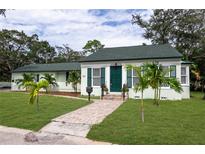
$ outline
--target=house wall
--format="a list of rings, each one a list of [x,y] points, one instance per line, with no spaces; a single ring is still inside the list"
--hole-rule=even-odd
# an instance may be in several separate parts
[[[182,66],[186,67],[187,77],[187,81],[188,79],[187,84],[182,84],[182,90],[183,88],[182,97],[184,99],[190,99],[190,70],[189,65],[182,64]]]
[[[140,60],[136,60],[134,61],[122,61],[102,62],[87,62],[81,63],[81,94],[83,95],[87,95],[86,89],[87,85],[87,68],[98,68],[105,67],[105,84],[106,84],[108,88],[108,92],[112,94],[122,94],[119,92],[110,92],[110,66],[115,66],[117,63],[117,66],[122,66],[122,86],[127,83],[127,77],[126,64],[130,64],[138,66],[142,65],[145,61]],[[176,92],[169,87],[162,87],[161,90],[161,99],[178,100],[182,99],[183,98],[188,98],[190,97],[189,86],[189,80],[187,84],[188,85],[182,85],[183,87],[184,92],[180,93],[182,94]],[[164,59],[162,60],[155,60],[158,61],[160,65],[161,64],[165,66],[176,65],[176,77],[180,82],[181,80],[181,60],[179,59]],[[149,87],[149,88],[144,91],[144,98],[148,99],[154,97],[154,90]],[[136,93],[133,89],[134,88],[129,88],[129,97],[132,98],[140,99],[141,97],[141,93],[139,92]],[[99,86],[97,87],[93,86],[93,92],[90,94],[96,96],[100,96],[101,94],[101,87]],[[148,60],[145,62],[150,62],[154,60],[152,60]],[[187,64],[187,68],[189,71],[189,67]]]
[[[34,72],[36,73],[32,73],[36,76],[38,73],[39,75],[39,79],[44,76],[44,73],[54,74],[53,75],[56,79],[56,81],[58,85],[58,87],[53,87],[52,90],[55,91],[70,92],[74,92],[74,90],[71,84],[66,83],[66,72]],[[12,77],[11,90],[16,91],[24,91],[25,89],[21,87],[20,89],[16,83],[17,78],[18,79],[22,79],[23,78],[22,75],[24,73],[12,73]],[[80,92],[80,84],[78,84],[78,92]]]

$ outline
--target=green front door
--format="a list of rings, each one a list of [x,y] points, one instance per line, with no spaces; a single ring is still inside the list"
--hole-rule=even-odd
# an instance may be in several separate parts
[[[111,66],[110,69],[110,91],[113,92],[120,92],[122,87],[122,66]]]

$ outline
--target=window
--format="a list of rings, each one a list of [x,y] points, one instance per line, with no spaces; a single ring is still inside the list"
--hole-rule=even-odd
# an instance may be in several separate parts
[[[176,78],[176,65],[171,65],[170,68],[170,77],[175,78]]]
[[[101,82],[101,69],[99,68],[93,68],[93,86],[100,86]]]
[[[181,67],[181,84],[187,84],[187,76],[186,67]]]
[[[135,70],[133,70],[133,76],[132,74],[133,80],[133,88],[139,81],[139,79]]]
[[[169,71],[169,66],[162,66],[163,71],[166,73],[165,76],[165,77],[169,77],[170,76]],[[161,87],[168,87],[170,86],[164,83],[162,83]]]

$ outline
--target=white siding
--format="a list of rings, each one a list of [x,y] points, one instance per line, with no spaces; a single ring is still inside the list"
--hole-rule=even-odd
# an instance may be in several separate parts
[[[145,61],[139,61],[123,61],[101,62],[95,62],[85,63],[85,62],[81,64],[81,75],[82,79],[81,86],[81,94],[83,95],[87,95],[86,91],[87,83],[87,68],[96,68],[105,67],[106,72],[105,73],[105,82],[108,88],[108,89],[110,93],[110,66],[114,66],[117,64],[118,66],[122,66],[122,85],[125,83],[127,83],[127,78],[126,65],[129,64],[135,65],[138,66],[142,65]],[[161,92],[161,99],[178,100],[179,100],[183,98],[189,98],[190,94],[189,89],[189,81],[188,84],[185,86],[183,86],[184,92],[182,93],[181,94],[176,92],[168,87],[162,87]],[[156,60],[161,64],[166,66],[175,65],[176,65],[176,77],[180,82],[181,80],[181,61],[178,59],[169,60],[163,59],[165,60]],[[144,91],[144,98],[149,99],[154,97],[154,90],[150,88],[149,88]],[[136,93],[131,87],[129,90],[129,97],[132,98],[141,98],[141,93],[139,92]],[[101,95],[101,88],[99,87],[93,87],[93,91],[92,95],[99,96]],[[117,93],[112,93],[115,94],[122,94],[119,92]],[[189,69],[188,65],[187,68],[188,69]]]
[[[56,81],[58,85],[58,87],[55,87],[51,90],[56,91],[70,92],[74,92],[74,90],[71,84],[66,84],[66,72],[47,72],[45,73],[53,74],[56,79]],[[24,73],[12,73],[12,80],[14,80],[14,82],[12,82],[11,86],[11,90],[16,91],[20,91],[18,90],[22,91],[26,89],[20,88],[19,90],[17,83],[16,85],[16,81],[17,79],[21,79],[23,78],[22,75]],[[44,72],[38,72],[40,73],[35,72],[34,75],[40,74],[39,75],[39,80],[44,74]],[[78,92],[80,92],[81,87],[79,83],[78,86]]]

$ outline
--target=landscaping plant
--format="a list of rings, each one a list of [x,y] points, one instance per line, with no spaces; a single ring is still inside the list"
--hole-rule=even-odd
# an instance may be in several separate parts
[[[34,80],[34,76],[31,72],[31,74],[23,73],[22,77],[23,75],[23,79],[17,79],[16,82],[18,86],[18,88],[22,88],[20,87],[26,88],[26,93],[28,90],[28,86],[24,83],[29,82],[33,82]]]
[[[135,86],[134,84],[134,89],[137,93],[138,91],[141,92],[141,117],[142,122],[144,123],[144,103],[143,101],[144,97],[143,99],[144,90],[148,88],[149,84],[148,76],[146,72],[142,73],[141,72],[143,71],[143,67],[134,66],[130,65],[128,65],[127,68],[129,70],[133,70],[131,69],[135,70],[139,79],[138,83]]]
[[[77,93],[77,83],[78,85],[81,81],[81,76],[80,71],[72,71],[70,72],[69,73],[69,74],[67,82],[72,84],[72,86],[76,93]]]
[[[38,82],[37,83],[32,81],[28,82],[25,83],[25,86],[27,86],[31,87],[30,98],[29,104],[34,104],[36,100],[37,110],[38,112],[39,110],[39,93],[41,89],[46,89],[49,85],[48,81],[46,80],[42,80]]]
[[[42,79],[46,79],[44,80],[48,81],[49,86],[48,87],[47,89],[46,87],[46,91],[47,93],[49,88],[50,89],[53,87],[57,87],[58,85],[56,81],[55,77],[53,77],[53,74],[51,74],[45,73],[43,77],[40,78]]]

